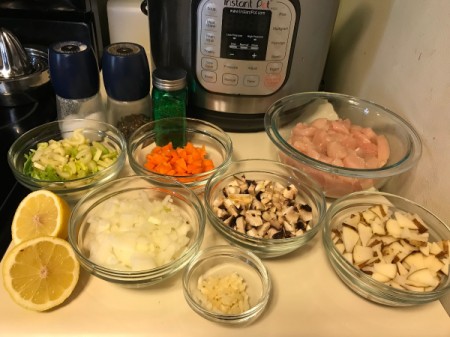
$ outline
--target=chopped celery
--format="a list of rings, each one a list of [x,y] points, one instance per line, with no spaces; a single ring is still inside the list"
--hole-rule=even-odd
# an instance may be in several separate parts
[[[36,179],[50,181],[67,180],[71,180],[88,176],[93,174],[110,166],[117,160],[119,153],[112,145],[106,142],[90,141],[84,137],[82,128],[74,131],[72,137],[58,141],[52,140],[38,144],[36,149],[32,149],[29,153],[25,155],[25,160],[23,173]]]

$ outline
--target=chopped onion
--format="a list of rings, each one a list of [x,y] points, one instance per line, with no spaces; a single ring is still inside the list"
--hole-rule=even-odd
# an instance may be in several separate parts
[[[119,195],[112,197],[96,208],[87,218],[89,225],[84,242],[84,248],[89,251],[92,262],[111,269],[126,271],[146,270],[166,264],[176,259],[183,254],[190,241],[191,225],[179,207],[173,204],[172,196],[167,196],[162,200],[152,200],[143,190],[133,194]]]

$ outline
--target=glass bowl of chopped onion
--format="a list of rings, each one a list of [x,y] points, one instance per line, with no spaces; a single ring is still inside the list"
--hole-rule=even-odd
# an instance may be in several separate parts
[[[322,226],[326,210],[325,198],[318,185],[306,174],[295,168],[277,161],[260,159],[248,159],[233,162],[222,171],[215,174],[209,179],[206,185],[204,195],[205,210],[210,223],[229,243],[251,251],[261,258],[272,258],[287,254],[311,242]]]
[[[153,176],[154,179],[170,177],[176,181],[182,183],[198,193],[202,193],[207,180],[211,175],[227,166],[231,160],[233,148],[231,139],[227,133],[217,126],[202,120],[191,118],[174,117],[155,120],[147,123],[136,130],[128,140],[128,158],[131,167],[136,174]]]
[[[34,128],[25,133],[12,144],[8,152],[8,163],[18,182],[31,190],[35,190],[44,188],[56,193],[72,204],[79,200],[87,192],[100,185],[117,177],[121,171],[126,161],[126,141],[122,133],[112,125],[96,120],[86,119],[55,120]]]
[[[146,287],[164,281],[183,269],[198,251],[203,239],[206,219],[201,201],[194,192],[180,183],[175,184],[169,179],[156,181],[147,176],[129,176],[116,179],[100,186],[81,199],[74,207],[69,222],[69,240],[81,265],[94,276],[107,281],[132,288]]]
[[[402,179],[393,179],[410,170],[416,165],[421,156],[422,148],[420,137],[411,124],[401,117],[388,109],[375,103],[355,97],[337,93],[321,92],[305,92],[284,97],[273,104],[266,113],[264,122],[267,135],[278,150],[279,161],[297,167],[311,176],[321,187],[326,197],[337,198],[347,194],[372,188],[381,189],[388,181],[400,187],[407,177],[403,174]]]
[[[334,201],[328,209],[323,230],[323,242],[329,260],[339,278],[355,293],[373,302],[394,307],[419,305],[437,300],[450,290],[449,265],[450,243],[450,226],[441,221],[438,217],[424,207],[401,196],[375,191],[364,191],[350,194]]]
[[[202,317],[217,323],[247,325],[256,320],[264,311],[271,295],[271,279],[262,261],[254,254],[246,250],[228,245],[221,245],[207,248],[199,252],[188,265],[183,274],[183,286],[185,299],[191,308]]]

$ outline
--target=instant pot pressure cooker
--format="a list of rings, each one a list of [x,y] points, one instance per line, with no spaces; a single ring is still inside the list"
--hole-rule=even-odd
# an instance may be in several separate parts
[[[149,18],[152,59],[155,67],[182,67],[188,71],[190,96],[189,112],[192,116],[208,120],[229,131],[255,131],[263,129],[263,115],[270,105],[280,98],[293,93],[318,90],[322,76],[330,41],[339,4],[337,0],[147,0],[147,7]]]

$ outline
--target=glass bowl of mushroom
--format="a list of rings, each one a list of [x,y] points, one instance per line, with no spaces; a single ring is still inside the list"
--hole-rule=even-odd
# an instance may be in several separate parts
[[[276,161],[260,159],[247,159],[233,162],[223,171],[217,173],[210,178],[205,186],[204,199],[206,214],[211,224],[230,244],[250,250],[261,258],[272,258],[287,254],[306,244],[313,239],[322,226],[326,210],[326,203],[324,195],[317,184],[306,174],[295,168]]]
[[[367,191],[350,194],[333,202],[328,209],[323,230],[323,241],[328,258],[336,273],[347,286],[360,296],[376,303],[394,307],[424,304],[438,299],[450,290],[449,267],[450,241],[450,227],[424,207],[403,197],[383,192]]]

